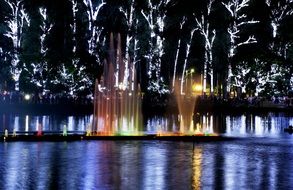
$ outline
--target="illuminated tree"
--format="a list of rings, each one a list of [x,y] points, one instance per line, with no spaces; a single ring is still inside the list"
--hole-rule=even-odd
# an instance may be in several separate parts
[[[9,84],[14,80],[11,78],[10,69],[10,64],[8,62],[8,56],[9,58],[8,52],[6,52],[4,48],[0,47],[0,92],[6,90],[10,90],[11,86],[15,87],[12,85],[14,84]]]
[[[186,76],[185,76],[187,69],[186,71],[187,67],[187,62],[190,55],[190,49],[192,42],[195,30],[197,29],[195,28],[193,28],[190,33],[189,39],[187,43],[186,44],[186,49],[185,53],[184,60],[183,68],[181,76],[180,89],[181,94],[183,93],[183,89],[185,80],[186,80]]]
[[[236,53],[237,49],[241,46],[254,43],[257,43],[257,41],[253,34],[249,36],[245,39],[241,38],[240,34],[244,27],[253,24],[257,23],[259,22],[248,18],[247,14],[245,14],[245,8],[249,7],[250,0],[228,0],[227,4],[224,2],[222,3],[225,7],[229,13],[231,18],[231,23],[227,30],[230,38],[230,45],[228,55],[229,63],[228,61],[227,91],[229,92],[231,88],[232,82],[232,77],[234,76],[232,72],[232,61]]]
[[[126,43],[125,58],[125,62],[124,60],[125,67],[124,65],[125,70],[123,82],[125,86],[128,86],[127,82],[129,81],[128,78],[130,75],[129,71],[130,72],[134,72],[128,67],[130,67],[129,63],[134,63],[132,64],[136,65],[137,57],[138,40],[134,31],[136,27],[134,26],[138,24],[138,20],[135,16],[135,0],[131,0],[130,3],[130,8],[126,7],[124,9],[121,5],[120,10],[124,15],[127,25]]]
[[[283,93],[292,89],[293,84],[292,65],[293,56],[292,37],[293,0],[223,0],[219,1],[211,0],[196,1],[194,5],[187,1],[165,0],[160,1],[156,0],[139,1],[131,0],[122,1],[110,0],[66,0],[62,1],[52,0],[33,1],[15,0],[2,0],[0,4],[0,89],[11,89],[25,91],[30,88],[32,92],[63,92],[73,95],[84,94],[93,90],[93,83],[95,79],[101,77],[105,58],[114,57],[116,72],[119,67],[124,67],[124,73],[115,73],[116,81],[123,82],[126,87],[133,70],[129,67],[130,63],[135,65],[142,90],[151,96],[155,94],[161,97],[169,93],[168,84],[174,90],[175,80],[179,75],[182,87],[192,67],[201,75],[203,92],[210,91],[212,95],[218,88],[224,92],[235,88],[258,93],[273,91]],[[111,32],[113,36],[115,53],[109,53],[109,44]],[[258,13],[261,8],[265,9]]]
[[[87,57],[94,58],[94,64],[99,64],[99,59],[98,61],[99,56],[97,52],[97,48],[99,44],[99,35],[101,31],[98,28],[96,21],[99,11],[99,7],[96,7],[96,4],[93,4],[91,0],[85,0],[81,2],[74,0],[69,0],[68,10],[71,10],[71,15],[68,20],[69,25],[68,28],[70,31],[69,35],[73,36],[69,39],[71,49],[68,53],[68,56],[71,58],[70,61],[64,60],[59,66],[57,71],[58,79],[51,82],[58,86],[71,96],[73,97],[82,96],[88,95],[91,90],[89,89],[93,88],[94,80],[95,79],[91,79],[92,74],[87,71],[93,69],[91,63],[83,61],[86,59],[81,59],[83,51],[87,51]],[[78,27],[81,27],[82,24],[87,25],[88,28],[85,34],[80,31]],[[86,39],[87,49],[81,49],[85,46],[80,42],[81,38],[82,40]],[[78,16],[85,14],[89,20],[83,21]],[[80,13],[83,9],[85,5],[86,12]],[[80,36],[85,35],[87,36]]]
[[[203,13],[197,16],[197,14],[195,19],[196,23],[196,30],[198,30],[203,37],[204,39],[204,45],[205,49],[204,53],[204,57],[203,78],[203,92],[206,93],[207,85],[207,76],[209,73],[210,77],[210,93],[213,94],[214,90],[214,82],[213,61],[213,54],[212,49],[213,51],[213,46],[216,35],[216,30],[211,28],[209,19],[211,16],[210,17],[212,6],[214,0],[208,0],[205,7],[205,10],[202,11]]]
[[[182,40],[180,36],[179,39],[177,43],[176,53],[174,62],[174,66],[172,80],[172,92],[174,89],[176,76],[177,75],[177,71],[179,56],[179,54],[181,47]],[[179,27],[180,32],[182,32],[183,26],[184,25],[186,21],[186,17],[184,16],[180,22],[180,29]],[[193,33],[192,31],[191,35],[191,39],[192,39]],[[189,46],[190,48],[190,45]]]
[[[48,48],[46,46],[45,41],[51,30],[53,26],[53,24],[49,23],[48,19],[47,10],[45,7],[40,7],[39,9],[39,13],[41,17],[41,23],[40,27],[41,31],[40,38],[40,50],[41,56],[42,58],[40,63],[34,63],[30,65],[33,67],[32,79],[32,83],[33,83],[42,88],[42,92],[43,94],[44,90],[47,90],[46,85],[46,72],[48,72],[49,68],[48,69],[48,64],[45,58],[47,55]]]
[[[88,43],[88,52],[89,54],[95,56],[98,60],[98,54],[97,56],[96,50],[99,44],[102,43],[102,45],[105,45],[105,38],[101,40],[100,38],[99,40],[103,28],[100,27],[96,24],[98,16],[102,7],[106,4],[103,0],[97,4],[93,4],[92,0],[83,0],[83,2],[85,5],[87,9],[86,11],[88,19],[88,31],[89,33],[87,41]]]
[[[147,60],[148,64],[147,73],[149,80],[148,90],[159,93],[159,94],[168,92],[168,89],[164,87],[164,80],[161,76],[161,59],[164,54],[164,50],[163,45],[164,40],[163,33],[165,24],[164,21],[166,17],[166,8],[170,0],[164,0],[157,2],[151,1],[153,0],[148,0],[147,10],[142,10],[141,12],[147,22],[150,31],[149,38],[149,47],[150,49],[148,55],[145,56]]]
[[[19,56],[21,48],[22,37],[23,33],[23,28],[30,25],[30,20],[27,13],[25,12],[24,5],[24,1],[22,0],[19,1],[15,0],[5,0],[10,9],[10,14],[7,18],[6,22],[8,25],[9,30],[6,32],[5,36],[6,36],[12,41],[13,45],[13,51],[11,57],[12,57],[11,64],[12,65],[11,69],[11,73],[15,82],[15,90],[18,91],[19,89],[19,77],[22,70],[22,66],[20,64],[20,60]]]
[[[286,58],[287,56],[287,51],[289,46],[290,46],[289,42],[280,42],[280,34],[279,30],[280,26],[284,21],[287,18],[293,15],[293,7],[292,9],[293,4],[293,0],[266,0],[266,3],[269,8],[270,12],[270,16],[271,22],[273,41],[274,40],[271,44],[270,47],[277,55]]]

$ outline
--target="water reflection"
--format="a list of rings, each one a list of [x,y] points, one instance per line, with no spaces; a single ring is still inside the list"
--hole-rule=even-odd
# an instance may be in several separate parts
[[[222,134],[232,136],[273,136],[277,137],[283,134],[283,129],[287,127],[293,123],[293,117],[289,115],[283,114],[274,114],[270,113],[266,115],[258,115],[248,114],[238,115],[234,115],[212,114],[207,113],[205,114],[195,114],[193,121],[193,125],[190,125],[189,132],[194,133],[211,133]],[[177,116],[171,115],[158,117],[159,116],[152,117],[147,119],[146,126],[146,131],[150,133],[155,133],[156,131],[169,132],[179,132],[180,121]]]
[[[200,146],[196,146],[194,149],[193,153],[192,166],[193,172],[192,170],[193,175],[192,180],[192,185],[193,189],[200,190],[201,188],[201,183],[202,161],[202,147]]]
[[[29,132],[38,131],[41,126],[41,130],[48,131],[54,131],[58,132],[63,130],[64,125],[66,125],[68,130],[71,131],[86,131],[86,127],[90,122],[93,116],[89,115],[77,116],[71,116],[63,115],[65,116],[53,115],[44,115],[40,116],[30,115],[19,115],[7,114],[3,114],[0,118],[0,130],[3,131],[7,129],[11,132],[14,130],[18,132]]]
[[[153,149],[155,148],[151,146],[145,148],[143,154],[143,163],[146,163],[142,169],[143,174],[142,178],[144,179],[142,184],[145,189],[150,189],[148,190],[157,189],[166,189],[166,183],[164,174],[165,174],[167,167],[166,169],[167,160],[166,153],[166,149],[159,148],[155,149]],[[159,160],[160,162],[157,161]]]
[[[52,142],[0,142],[0,155],[1,159],[0,172],[0,187],[4,189],[203,189],[290,189],[293,182],[293,165],[289,163],[293,158],[293,135],[284,133],[283,128],[293,124],[293,117],[285,114],[275,114],[255,115],[251,114],[235,115],[211,114],[196,114],[193,120],[193,127],[188,130],[193,131],[202,130],[232,136],[254,137],[239,141],[204,143],[191,143],[160,141],[102,141]],[[13,128],[19,131],[36,131],[38,124],[42,124],[43,130],[62,131],[64,124],[71,131],[85,131],[92,118],[91,116],[66,116],[46,115],[42,116],[24,115],[1,115],[0,120],[0,130],[4,131],[7,127],[11,132]],[[158,130],[165,131],[179,131],[178,118],[175,114],[162,117],[157,116],[146,118],[145,131],[152,133]]]
[[[160,116],[162,117],[155,116],[147,119],[146,126],[146,131],[150,133],[156,133],[157,131],[164,132],[176,132],[178,133],[182,131],[182,126],[180,125],[181,119],[182,118],[176,115],[168,115],[166,116]],[[185,132],[186,134],[190,133],[192,134],[201,132],[208,133],[213,133],[219,130],[214,127],[215,123],[217,127],[221,126],[222,122],[217,121],[219,120],[214,120],[214,115],[208,114],[196,114]],[[220,117],[216,116],[217,119],[220,119]],[[219,126],[217,123],[215,122],[219,122]]]
[[[283,134],[283,129],[289,126],[292,121],[293,121],[293,117],[292,116],[288,116],[284,114],[280,115],[280,114],[276,115],[270,114],[262,116],[249,114],[248,115],[234,116],[226,116],[226,130],[225,134],[233,136],[273,136],[277,137]]]
[[[193,118],[192,123],[189,127],[187,133],[193,134],[200,133],[213,133],[231,136],[241,136],[245,137],[249,136],[251,137],[256,136],[261,137],[270,136],[279,137],[284,135],[284,129],[290,125],[293,125],[293,116],[282,113],[276,114],[272,113],[261,115],[250,114],[236,115],[210,114],[211,113],[202,114],[196,113]],[[57,115],[43,115],[39,116],[31,115],[23,115],[3,114],[0,118],[0,131],[4,132],[6,128],[11,134],[14,130],[17,132],[36,132],[40,127],[43,131],[62,132],[65,125],[69,132],[79,131],[80,132],[85,132],[92,121],[92,115],[75,116]],[[143,132],[148,133],[155,134],[159,132],[166,133],[176,133],[180,132],[180,117],[177,115],[167,115],[165,116],[154,116],[146,118],[145,119]]]
[[[254,189],[289,189],[293,182],[293,165],[287,161],[293,158],[292,141],[284,139],[254,140],[196,144],[179,142],[133,141],[96,141],[64,142],[42,142],[38,143],[28,142],[0,143],[0,154],[1,158],[0,173],[0,186],[4,189]]]

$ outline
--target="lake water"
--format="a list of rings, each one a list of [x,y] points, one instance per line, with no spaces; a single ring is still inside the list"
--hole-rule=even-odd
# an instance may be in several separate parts
[[[0,142],[0,189],[111,189],[256,189],[293,189],[293,135],[284,132],[284,128],[293,125],[293,115],[283,113],[268,113],[266,114],[221,115],[211,114],[197,115],[194,121],[194,126],[200,126],[205,130],[223,135],[241,137],[237,140],[218,142],[200,143],[160,141],[85,141],[63,142]],[[85,131],[92,118],[91,114],[84,116],[48,115],[40,116],[30,115],[1,114],[0,119],[0,130],[35,131],[39,122],[45,131],[62,131],[64,125],[67,125],[69,131]],[[157,128],[169,131],[177,131],[177,116],[170,116],[154,116],[146,118],[144,128],[146,132],[154,132]]]

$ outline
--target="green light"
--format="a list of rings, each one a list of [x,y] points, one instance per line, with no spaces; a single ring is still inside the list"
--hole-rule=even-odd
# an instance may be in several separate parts
[[[67,136],[67,128],[65,124],[63,127],[63,136]]]

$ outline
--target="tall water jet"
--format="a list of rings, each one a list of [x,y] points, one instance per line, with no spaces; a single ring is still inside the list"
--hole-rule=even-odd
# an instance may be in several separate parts
[[[103,74],[100,80],[96,80],[94,99],[94,111],[92,128],[89,134],[94,135],[139,135],[142,131],[142,119],[141,106],[142,96],[139,83],[137,81],[135,64],[123,59],[121,49],[121,38],[119,33],[117,36],[117,42],[115,45],[113,34],[110,34],[110,48],[108,60],[104,62],[104,67]]]
[[[179,128],[179,133],[182,134],[193,134],[197,131],[194,128],[193,118],[197,95],[194,91],[193,86],[193,80],[192,73],[195,71],[191,70],[188,77],[188,74],[183,80],[185,81],[180,81],[180,79],[176,79],[175,83],[174,92],[175,97],[177,102],[178,112],[179,112],[178,117],[180,125]]]

